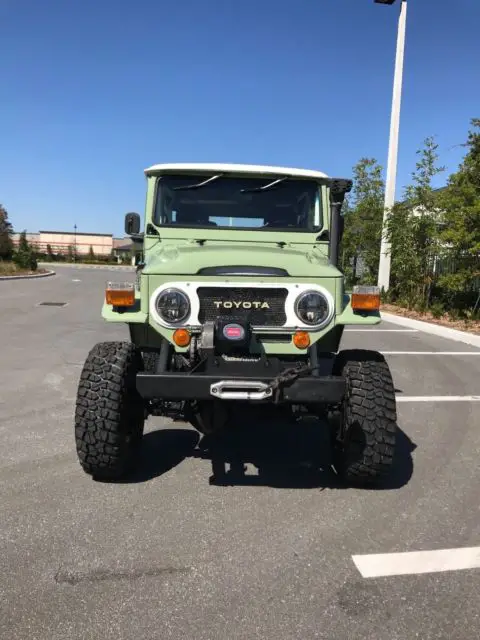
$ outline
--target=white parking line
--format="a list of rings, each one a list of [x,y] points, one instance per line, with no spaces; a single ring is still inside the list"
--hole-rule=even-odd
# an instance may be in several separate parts
[[[386,576],[419,574],[480,568],[480,547],[470,547],[428,551],[362,555],[353,555],[352,559],[363,578],[370,578]]]
[[[449,356],[480,356],[480,351],[463,351],[457,352],[451,351],[382,351],[381,353],[384,355],[420,355],[424,356],[428,355]]]
[[[480,402],[480,396],[471,395],[459,396],[408,396],[396,395],[396,402],[463,402]]]
[[[375,329],[345,329],[344,332],[354,332],[358,333],[365,332],[378,333],[383,332],[388,333],[386,332],[405,333],[418,333],[419,331],[415,329]]]

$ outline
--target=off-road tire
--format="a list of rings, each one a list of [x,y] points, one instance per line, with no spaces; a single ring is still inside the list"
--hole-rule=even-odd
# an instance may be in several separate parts
[[[131,342],[103,342],[95,345],[88,354],[81,373],[77,394],[75,417],[75,439],[78,458],[83,470],[97,480],[118,480],[132,469],[143,434],[145,415],[143,401],[136,390],[135,382],[136,374],[142,367],[141,355]]]
[[[347,484],[370,486],[381,483],[391,468],[393,461],[397,430],[397,422],[395,389],[389,367],[383,356],[379,352],[362,350],[353,350],[339,352],[334,365],[334,373],[346,379],[346,394],[338,415],[336,438],[334,445],[334,463],[338,472]]]

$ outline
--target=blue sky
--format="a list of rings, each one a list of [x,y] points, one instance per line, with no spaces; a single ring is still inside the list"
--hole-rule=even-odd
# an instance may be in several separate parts
[[[386,163],[398,6],[375,5],[372,0],[221,0],[162,2],[111,0],[0,0],[0,22],[2,29],[0,197],[16,230],[73,229],[122,235],[125,211],[144,211],[144,168],[157,162],[200,161],[274,164],[319,169],[331,175],[350,176],[352,167],[361,156],[376,157],[384,167]],[[453,172],[465,151],[457,146],[465,140],[471,117],[480,117],[480,48],[478,44],[479,0],[409,0],[397,194],[408,181],[416,160],[415,152],[427,135],[437,135],[442,163]]]

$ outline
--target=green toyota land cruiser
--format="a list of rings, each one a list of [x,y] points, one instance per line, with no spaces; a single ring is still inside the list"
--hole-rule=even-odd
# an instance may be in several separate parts
[[[336,470],[346,483],[368,485],[380,481],[392,465],[397,430],[395,392],[389,367],[379,352],[360,350],[339,350],[345,325],[373,325],[381,322],[379,289],[375,287],[356,287],[350,292],[345,291],[343,274],[339,267],[338,252],[343,229],[342,204],[353,183],[347,179],[333,179],[318,171],[264,166],[216,164],[162,164],[146,169],[147,192],[143,233],[139,214],[127,213],[124,227],[144,256],[137,267],[136,282],[107,282],[102,313],[104,320],[128,324],[130,341],[97,343],[88,354],[79,380],[75,417],[75,435],[78,458],[85,472],[97,479],[115,480],[127,473],[138,458],[146,418],[150,415],[170,415],[175,411],[205,435],[227,428],[232,411],[239,411],[243,405],[280,405],[292,412],[309,412],[326,419],[319,420],[319,428],[329,428]]]

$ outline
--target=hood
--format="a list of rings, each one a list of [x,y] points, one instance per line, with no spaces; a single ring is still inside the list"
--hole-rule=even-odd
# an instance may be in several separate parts
[[[280,275],[292,277],[341,277],[341,273],[331,264],[321,248],[317,245],[289,246],[281,247],[277,245],[236,243],[212,244],[204,244],[192,243],[187,245],[167,244],[161,246],[157,245],[146,253],[143,274],[150,275],[216,275],[213,269],[224,267],[242,267],[278,270],[284,270]],[[279,275],[277,270],[277,274],[264,274],[267,275]],[[232,271],[229,275],[235,275]]]

